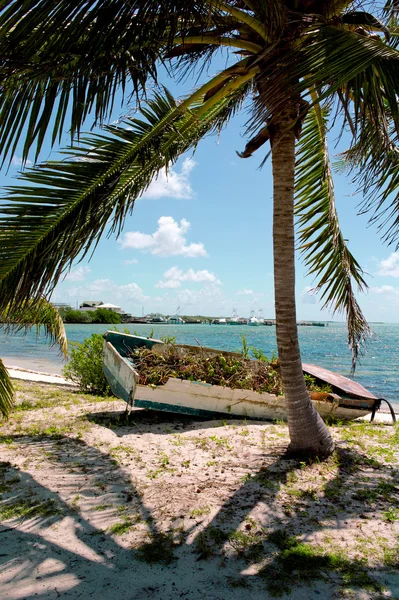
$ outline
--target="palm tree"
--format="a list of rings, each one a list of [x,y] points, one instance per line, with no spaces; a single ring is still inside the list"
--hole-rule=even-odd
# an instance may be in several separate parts
[[[57,343],[62,353],[66,357],[68,353],[66,335],[63,322],[56,308],[49,302],[42,297],[36,301],[28,301],[21,303],[18,309],[13,309],[9,306],[2,310],[0,314],[0,322],[3,328],[7,332],[15,332],[23,330],[27,330],[32,327],[36,326],[38,335],[42,326],[46,336],[52,344]],[[0,358],[0,412],[6,419],[13,406],[14,394],[14,389],[7,370]]]
[[[22,139],[24,161],[33,146],[38,157],[46,131],[51,130],[53,143],[60,137],[68,121],[72,139],[81,143],[68,149],[69,159],[37,165],[23,174],[21,186],[9,188],[9,204],[3,208],[0,227],[5,242],[0,251],[0,301],[17,308],[27,298],[48,295],[75,258],[84,258],[106,229],[118,235],[136,200],[163,167],[168,166],[210,132],[219,131],[243,105],[252,112],[247,125],[248,142],[241,155],[245,159],[269,141],[273,166],[275,299],[278,350],[288,411],[291,450],[327,455],[333,450],[332,437],[311,404],[303,378],[297,332],[294,286],[294,205],[298,214],[300,246],[326,306],[347,312],[348,339],[355,365],[359,349],[369,330],[354,293],[354,287],[366,287],[361,268],[348,249],[338,224],[327,144],[329,122],[339,119],[353,140],[341,163],[355,174],[365,194],[365,209],[376,208],[373,219],[382,214],[385,239],[392,242],[397,232],[397,200],[390,197],[398,175],[396,144],[398,128],[399,53],[396,47],[396,2],[386,1],[373,16],[364,10],[370,2],[335,0],[167,0],[95,0],[32,0],[6,3],[0,18],[0,133],[0,142],[4,157],[11,156]],[[157,82],[157,69],[162,63],[177,80],[195,71],[202,74],[220,47],[229,53],[232,64],[178,102]],[[88,116],[101,125],[111,113],[118,90],[126,94],[129,86],[142,114],[125,120],[125,126],[105,126],[103,135],[79,135]],[[150,100],[145,95],[149,82],[156,90]]]

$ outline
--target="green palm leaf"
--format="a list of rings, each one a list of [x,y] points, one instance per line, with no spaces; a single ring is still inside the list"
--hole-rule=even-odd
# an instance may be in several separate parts
[[[398,147],[399,137],[394,128],[390,115],[389,109],[386,109],[384,126],[378,128],[366,118],[360,135],[354,141],[350,149],[342,154],[336,166],[341,170],[353,175],[353,180],[358,186],[358,190],[363,195],[360,204],[360,213],[371,213],[370,222],[376,223],[383,240],[388,244],[395,244],[397,249],[399,245],[398,241],[399,229],[399,151]],[[389,137],[385,134],[387,129]]]
[[[297,159],[296,199],[296,213],[298,217],[300,248],[309,271],[316,279],[316,289],[321,295],[325,307],[332,309],[333,313],[337,311],[345,311],[348,325],[348,341],[352,351],[352,367],[354,371],[361,344],[370,332],[365,318],[356,300],[353,288],[354,283],[360,291],[368,287],[363,277],[362,269],[349,250],[340,228],[335,203],[333,181],[326,139],[328,109],[310,109],[299,144]]]
[[[36,326],[38,336],[42,327],[46,336],[51,344],[57,344],[64,356],[67,356],[68,350],[66,334],[63,322],[58,312],[54,306],[44,298],[40,298],[36,301],[27,301],[20,305],[19,310],[12,311],[10,307],[6,307],[0,314],[0,321],[4,330],[8,333],[24,330],[26,331],[32,327]],[[0,359],[0,413],[7,418],[13,406],[14,389],[7,370],[2,361]]]
[[[0,358],[0,413],[2,413],[5,418],[7,418],[14,404],[13,400],[14,398],[14,389],[10,378],[7,370],[4,364]]]
[[[129,128],[111,126],[104,128],[109,135],[92,135],[82,140],[81,146],[70,150],[70,158],[64,161],[52,161],[31,169],[20,177],[28,185],[8,188],[11,203],[3,206],[0,221],[0,308],[20,309],[27,298],[38,298],[51,292],[62,274],[78,256],[80,260],[94,247],[105,230],[119,234],[126,215],[133,210],[135,200],[147,187],[160,170],[196,144],[205,134],[222,125],[241,102],[251,84],[251,74],[246,79],[237,78],[226,90],[222,89],[205,103],[191,109],[182,110],[183,105],[177,106],[171,95],[167,93],[162,98],[158,93],[142,112],[147,120],[131,119],[125,121]],[[195,92],[190,99],[197,97]]]
[[[248,13],[231,6],[227,13],[223,8],[223,4],[201,0],[165,0],[161,2],[143,2],[139,0],[78,0],[72,3],[55,0],[31,0],[28,4],[19,2],[7,3],[0,16],[0,65],[0,145],[3,157],[13,154],[20,139],[24,136],[23,157],[25,161],[32,145],[36,144],[36,159],[47,131],[51,131],[53,144],[60,137],[67,125],[72,137],[79,136],[82,125],[89,116],[95,124],[101,124],[110,116],[118,93],[125,95],[127,88],[140,100],[145,93],[148,80],[156,81],[158,67],[181,40],[188,40],[193,31],[198,36],[216,37],[222,45],[230,39],[237,45],[238,40],[228,36],[233,32],[250,29],[247,22],[257,23]],[[216,46],[200,43],[200,52],[202,57],[212,56]],[[192,68],[189,60],[186,68]]]
[[[43,327],[46,337],[51,345],[57,344],[66,358],[68,354],[68,349],[66,333],[63,321],[59,313],[53,304],[44,298],[40,298],[35,301],[30,300],[24,303],[16,310],[12,310],[10,306],[6,307],[0,314],[0,320],[6,333],[13,333],[21,331],[26,331],[34,326],[36,326],[38,336]]]

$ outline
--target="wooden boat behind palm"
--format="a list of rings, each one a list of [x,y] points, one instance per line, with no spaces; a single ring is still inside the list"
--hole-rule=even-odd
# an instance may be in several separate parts
[[[171,378],[162,386],[145,386],[139,384],[139,375],[131,358],[135,350],[143,346],[161,353],[167,346],[161,341],[112,331],[108,331],[104,336],[103,367],[105,375],[114,394],[132,406],[137,407],[212,418],[228,415],[240,418],[263,420],[286,419],[286,406],[284,397],[265,392],[258,392],[245,389],[236,389],[194,381]],[[315,365],[303,364],[304,373],[313,376],[318,384],[329,384],[333,392],[310,392],[311,400],[322,417],[332,416],[338,419],[349,420],[364,416],[372,412],[377,398],[358,383]],[[226,356],[237,356],[236,353],[195,346],[176,345],[176,350],[182,353],[189,352],[205,353],[210,357],[222,354]]]

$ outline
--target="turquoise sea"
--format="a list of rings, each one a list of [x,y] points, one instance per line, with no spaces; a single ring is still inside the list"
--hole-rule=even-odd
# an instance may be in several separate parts
[[[175,336],[178,343],[194,344],[229,350],[240,349],[242,333],[246,336],[248,344],[261,349],[269,358],[276,349],[275,326],[252,327],[244,325],[142,325],[132,324],[126,326],[131,332],[135,332],[139,335],[156,337],[167,336]],[[383,397],[399,405],[399,324],[372,324],[374,334],[368,341],[364,355],[360,358],[354,378],[378,397]],[[345,325],[340,323],[329,323],[327,327],[299,327],[300,344],[303,362],[316,364],[350,377],[351,356],[348,348]],[[50,348],[42,335],[37,341],[35,332],[31,331],[25,336],[21,333],[17,335],[7,336],[0,332],[0,355],[9,366],[14,365],[49,372],[60,372],[64,363],[56,348]],[[102,333],[113,327],[104,325],[77,325],[66,325],[67,334],[69,341],[81,341],[95,332]]]

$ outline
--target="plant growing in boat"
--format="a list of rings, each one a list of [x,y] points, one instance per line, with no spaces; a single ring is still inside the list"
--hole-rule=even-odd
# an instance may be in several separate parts
[[[140,378],[140,384],[156,386],[165,384],[170,377],[186,380],[204,382],[214,385],[227,386],[234,389],[246,389],[261,392],[266,392],[278,395],[283,393],[281,378],[277,362],[269,363],[266,357],[261,350],[256,352],[257,356],[261,356],[261,360],[251,360],[244,355],[220,354],[212,357],[200,351],[187,351],[182,354],[174,344],[170,344],[162,352],[144,347],[136,349],[132,357],[137,367]],[[314,377],[305,376],[309,390],[328,392],[332,390],[326,386],[317,386]]]

